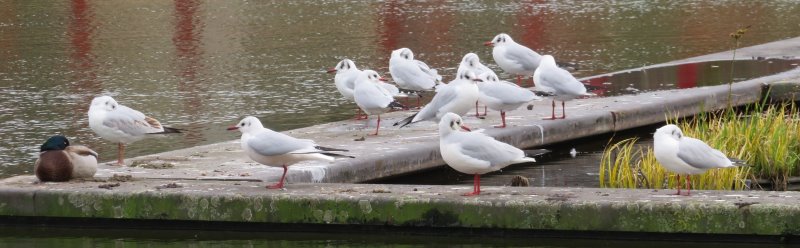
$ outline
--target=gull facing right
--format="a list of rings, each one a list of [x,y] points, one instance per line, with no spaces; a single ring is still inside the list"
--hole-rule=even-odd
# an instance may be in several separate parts
[[[386,80],[373,70],[365,70],[357,77],[354,93],[354,99],[359,108],[363,110],[368,115],[377,115],[377,121],[375,133],[370,135],[378,135],[381,119],[380,114],[388,112],[392,107],[403,108],[404,106],[397,102],[388,91],[380,86],[381,81],[385,81]]]

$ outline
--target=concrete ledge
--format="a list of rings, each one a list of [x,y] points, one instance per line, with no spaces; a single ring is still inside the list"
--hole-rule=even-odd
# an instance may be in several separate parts
[[[333,184],[293,184],[285,191],[264,190],[262,183],[243,182],[233,185],[229,182],[191,181],[179,181],[180,188],[156,188],[175,181],[139,180],[124,182],[110,190],[98,188],[101,182],[65,183],[53,188],[53,184],[32,184],[32,176],[4,181],[0,194],[4,200],[0,205],[0,216],[22,216],[148,220],[205,221],[284,224],[299,224],[348,225],[403,227],[435,227],[488,228],[500,230],[630,232],[685,234],[723,234],[791,237],[800,234],[800,192],[750,192],[694,191],[691,197],[669,195],[672,191],[571,188],[538,188],[484,187],[485,194],[478,197],[463,197],[458,194],[469,191],[470,187],[397,185]]]

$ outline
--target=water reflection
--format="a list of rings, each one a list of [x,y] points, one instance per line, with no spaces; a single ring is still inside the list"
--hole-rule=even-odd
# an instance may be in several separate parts
[[[754,27],[742,41],[747,46],[799,35],[800,6],[790,1],[653,1],[619,2],[576,1],[565,2],[535,1],[504,2],[498,1],[441,1],[425,2],[403,1],[216,1],[194,0],[155,1],[102,1],[72,0],[68,1],[0,1],[0,137],[0,177],[29,174],[39,146],[48,136],[60,133],[99,152],[104,160],[113,159],[116,147],[93,134],[87,127],[86,113],[90,99],[99,94],[110,94],[122,104],[138,109],[168,125],[187,129],[187,135],[140,141],[128,147],[128,155],[134,156],[234,139],[236,135],[223,129],[248,114],[260,117],[271,128],[282,130],[349,118],[354,104],[337,97],[332,77],[322,71],[345,57],[354,59],[361,68],[376,69],[387,77],[389,51],[399,47],[409,47],[450,81],[464,52],[475,52],[494,69],[491,51],[481,44],[500,32],[507,32],[521,42],[543,53],[554,54],[559,60],[578,62],[581,66],[578,77],[630,68],[730,49],[727,33],[742,25],[739,20],[753,21]],[[613,78],[600,78],[589,81],[606,95],[630,93],[625,88],[644,89]],[[697,65],[697,78],[670,79],[680,85],[704,85],[711,72]],[[721,65],[715,78],[724,79],[726,65]]]

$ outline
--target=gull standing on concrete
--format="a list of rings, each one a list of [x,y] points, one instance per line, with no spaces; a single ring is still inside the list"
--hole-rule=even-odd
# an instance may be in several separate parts
[[[554,96],[552,102],[552,117],[544,119],[557,119],[555,116],[555,101],[557,100],[562,101],[562,116],[558,119],[563,119],[566,117],[564,108],[565,102],[582,96],[591,96],[592,94],[587,93],[585,86],[567,71],[558,67],[555,62],[554,58],[550,55],[543,55],[541,61],[541,63],[534,73],[534,79],[540,85],[550,89]]]
[[[97,170],[97,163],[98,154],[94,151],[85,146],[71,145],[68,139],[60,134],[49,138],[40,148],[39,158],[36,160],[34,168],[35,174],[38,179],[43,182],[52,181],[58,182],[65,181],[75,178],[92,178]]]
[[[685,175],[687,195],[690,195],[691,184],[690,183],[690,175],[702,174],[709,169],[735,167],[742,164],[735,164],[724,154],[720,151],[712,148],[702,141],[694,138],[684,136],[680,128],[674,124],[669,124],[657,129],[654,135],[654,154],[656,159],[665,169],[676,174],[678,186],[678,190],[676,195],[680,195],[681,185],[680,187],[681,176]]]
[[[487,46],[493,46],[492,54],[494,59],[498,66],[506,72],[517,76],[517,84],[521,85],[522,76],[533,76],[540,63],[541,55],[527,47],[516,43],[508,34],[502,33],[496,36],[490,41],[483,43]],[[536,80],[534,80],[534,85],[535,87]]]
[[[326,72],[331,73],[336,73],[334,80],[336,88],[344,98],[351,101],[355,101],[354,97],[355,81],[362,71],[358,69],[353,61],[349,59],[343,59],[333,68],[331,68]],[[397,87],[391,84],[380,82],[379,85],[385,89],[394,97],[399,97],[403,96]],[[358,120],[367,118],[367,116],[362,114],[360,108],[357,108],[356,119]]]
[[[387,90],[380,86],[381,81],[386,81],[378,73],[372,70],[364,70],[357,78],[355,87],[354,96],[355,101],[359,108],[363,110],[368,115],[377,115],[377,121],[375,133],[371,135],[378,135],[381,119],[380,114],[385,113],[394,107],[403,108],[404,106],[397,102]]]
[[[479,93],[479,101],[486,105],[489,108],[500,112],[502,124],[494,127],[502,128],[506,128],[506,111],[514,110],[531,101],[538,99],[539,97],[529,90],[512,83],[505,81],[501,81],[494,72],[489,71],[479,76],[483,81],[478,83]]]
[[[489,73],[495,74],[492,70],[481,63],[479,58],[477,54],[473,53],[467,53],[462,59],[459,65],[457,72],[460,72],[466,70],[472,71],[474,74],[479,76],[485,73],[491,72]],[[478,106],[477,100],[475,104],[476,108],[476,116],[480,116]],[[484,117],[486,114],[486,106],[484,109]]]
[[[401,128],[407,125],[422,121],[430,120],[437,122],[447,113],[450,112],[462,115],[467,113],[471,107],[479,98],[479,92],[476,82],[482,81],[471,71],[462,71],[457,78],[446,85],[447,86],[437,88],[436,93],[430,103],[426,105],[418,112],[413,115],[402,120],[394,124],[395,126],[400,125]]]
[[[414,54],[409,48],[400,48],[392,52],[389,63],[390,74],[395,82],[400,88],[413,91],[428,91],[434,89],[435,86],[441,83],[442,78],[435,69],[431,69],[426,63],[414,59]],[[418,106],[420,100],[418,97]]]
[[[472,196],[480,194],[480,175],[501,169],[512,164],[535,162],[534,158],[526,157],[523,151],[513,146],[496,140],[481,132],[463,132],[458,129],[470,131],[468,127],[464,126],[461,117],[452,113],[447,113],[441,120],[439,124],[440,146],[440,150],[443,160],[451,167],[459,172],[474,175],[474,185],[473,192],[465,194],[463,196]]]
[[[250,158],[259,163],[270,166],[277,167],[283,167],[283,173],[279,183],[272,185],[266,187],[270,189],[280,189],[284,187],[284,182],[288,167],[293,164],[307,160],[315,160],[333,162],[335,157],[352,157],[331,152],[334,151],[346,152],[348,150],[323,147],[317,145],[314,141],[306,139],[298,139],[263,127],[262,123],[255,117],[249,116],[242,119],[237,125],[226,128],[229,130],[238,130],[242,133],[241,140],[241,147]]]
[[[94,98],[88,111],[89,127],[98,135],[103,138],[112,142],[118,143],[118,158],[117,165],[124,166],[124,155],[125,145],[142,139],[153,134],[181,133],[179,129],[162,126],[159,121],[138,111],[117,103],[111,96],[101,96]]]

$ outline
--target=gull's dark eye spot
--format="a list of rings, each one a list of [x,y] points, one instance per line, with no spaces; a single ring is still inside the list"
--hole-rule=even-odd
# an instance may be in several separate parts
[[[474,66],[474,65],[471,61],[469,64],[470,66]]]
[[[245,123],[241,123],[240,127],[241,125],[242,127],[245,126]]]
[[[455,123],[454,121],[451,121],[450,126],[453,127]]]

